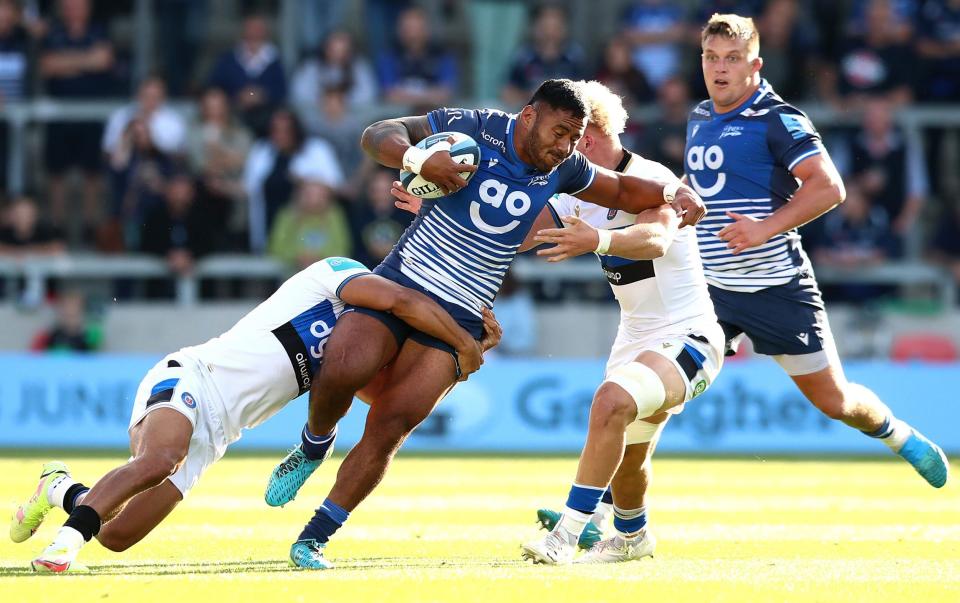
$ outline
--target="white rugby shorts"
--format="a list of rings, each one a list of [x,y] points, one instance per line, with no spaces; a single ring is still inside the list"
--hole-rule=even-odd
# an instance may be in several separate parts
[[[639,338],[621,327],[612,347],[605,371],[605,376],[614,369],[634,361],[643,351],[652,351],[670,360],[684,378],[686,389],[684,403],[666,411],[671,414],[679,414],[683,410],[685,403],[704,392],[714,380],[722,367],[725,347],[725,340],[723,330],[717,322],[705,323],[674,332],[656,332]]]
[[[225,437],[218,409],[223,406],[216,388],[211,383],[204,367],[196,361],[180,353],[174,353],[165,357],[148,372],[138,387],[128,430],[140,423],[150,412],[160,408],[170,408],[184,415],[194,427],[187,454],[183,463],[169,479],[185,497],[195,484],[204,471],[224,455],[228,443]]]

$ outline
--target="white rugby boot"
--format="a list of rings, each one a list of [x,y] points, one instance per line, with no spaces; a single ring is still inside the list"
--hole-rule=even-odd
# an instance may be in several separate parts
[[[629,539],[625,539],[619,534],[599,542],[573,562],[577,564],[615,563],[641,559],[647,556],[653,556],[656,545],[656,539],[649,530],[643,529],[637,537]]]
[[[577,549],[577,538],[560,526],[556,528],[541,538],[522,545],[521,555],[524,560],[530,560],[537,564],[559,565],[572,563]]]

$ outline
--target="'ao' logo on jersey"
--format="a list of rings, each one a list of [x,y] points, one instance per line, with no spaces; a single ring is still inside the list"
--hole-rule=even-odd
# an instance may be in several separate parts
[[[514,191],[508,194],[508,185],[502,183],[495,179],[488,179],[480,183],[478,191],[482,201],[498,209],[504,207],[510,216],[519,217],[527,213],[531,206],[531,198],[522,191]],[[470,217],[476,227],[482,231],[491,234],[503,234],[511,231],[519,225],[521,221],[514,219],[503,225],[492,225],[485,221],[480,214],[481,204],[473,200],[470,205]]]
[[[310,345],[308,349],[311,355],[314,359],[318,359],[322,357],[324,348],[327,340],[332,332],[332,326],[328,325],[324,320],[317,320],[310,325],[309,330],[311,335],[315,338],[316,342],[314,345]]]
[[[688,168],[691,172],[700,171],[706,169],[717,170],[723,165],[724,157],[722,148],[717,145],[706,147],[700,145],[690,147],[686,156]],[[722,190],[726,181],[726,174],[718,171],[715,183],[709,186],[705,186],[698,181],[696,174],[690,172],[690,183],[701,197],[712,197]]]

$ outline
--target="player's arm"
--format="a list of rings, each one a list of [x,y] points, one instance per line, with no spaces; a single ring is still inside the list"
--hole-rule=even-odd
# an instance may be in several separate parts
[[[791,230],[815,219],[835,207],[844,200],[846,194],[842,179],[832,161],[826,153],[819,153],[803,160],[792,169],[793,175],[800,180],[801,184],[789,202],[761,221],[735,212],[726,212],[735,221],[719,232],[718,236],[727,243],[733,254],[761,245],[774,236]]]
[[[474,172],[478,167],[455,163],[449,153],[449,145],[444,146],[439,143],[426,150],[417,148],[415,144],[434,133],[427,116],[410,116],[379,121],[364,129],[361,139],[361,146],[372,159],[385,166],[395,168],[402,168],[422,176],[429,181],[441,187],[445,193],[454,192],[464,187],[467,183],[459,174],[463,172]]]
[[[483,362],[481,344],[465,330],[438,304],[423,294],[374,274],[364,274],[346,282],[339,291],[340,298],[347,304],[391,313],[414,328],[438,339],[453,347],[457,353],[461,381],[465,380],[468,375],[476,371]]]
[[[556,219],[546,204],[533,223],[525,238],[519,247],[518,252],[524,252],[539,246],[545,242],[537,240],[537,234],[542,231],[555,228],[557,226]]]
[[[634,214],[639,214],[645,210],[655,208],[670,203],[681,218],[681,226],[693,225],[699,222],[706,214],[706,206],[697,193],[677,179],[669,181],[642,178],[615,172],[595,165],[596,175],[591,183],[585,190],[575,193],[577,197],[608,208],[621,209]]]
[[[643,260],[655,259],[663,256],[672,243],[680,224],[680,219],[670,206],[661,206],[657,208],[646,210],[637,216],[635,224],[626,228],[614,230],[597,229],[575,216],[564,216],[561,220],[568,226],[564,228],[540,230],[534,238],[538,244],[547,243],[555,246],[536,252],[541,256],[547,257],[549,262],[556,262],[587,253],[594,252],[630,259]]]

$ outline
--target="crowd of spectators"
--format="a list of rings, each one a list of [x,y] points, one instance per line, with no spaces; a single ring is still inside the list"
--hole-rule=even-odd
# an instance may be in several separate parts
[[[78,250],[144,252],[164,257],[175,273],[189,272],[197,258],[216,251],[268,254],[294,270],[324,255],[350,254],[372,265],[384,257],[411,219],[394,208],[388,193],[394,172],[371,165],[359,149],[358,136],[379,105],[390,104],[415,112],[474,97],[470,45],[455,44],[416,1],[366,0],[368,35],[359,39],[345,26],[345,1],[298,2],[301,59],[293,66],[283,64],[273,14],[251,13],[242,18],[235,41],[202,66],[203,27],[210,11],[206,1],[164,0],[157,26],[168,43],[159,45],[155,63],[161,70],[142,78],[132,99],[103,122],[62,120],[45,124],[32,195],[10,194],[0,221],[0,254]],[[491,44],[512,48],[495,76],[503,109],[519,108],[543,78],[595,78],[612,87],[630,106],[647,105],[657,117],[628,124],[626,144],[680,174],[683,163],[686,117],[692,103],[705,96],[697,60],[700,26],[714,11],[754,15],[761,32],[764,76],[791,102],[824,104],[859,117],[859,125],[823,132],[848,184],[851,201],[810,233],[809,248],[816,262],[851,267],[905,256],[906,241],[925,215],[942,216],[940,233],[931,232],[931,255],[954,267],[960,262],[955,240],[945,234],[958,223],[954,207],[930,208],[929,198],[944,195],[928,157],[941,153],[943,134],[934,132],[929,145],[906,137],[894,117],[907,104],[960,102],[960,0],[850,0],[843,2],[783,0],[629,1],[600,4],[620,10],[615,32],[585,49],[575,35],[567,2],[525,3],[518,0],[487,0],[481,3],[493,18],[527,12],[527,28],[514,39],[474,40],[475,52]],[[65,100],[129,97],[129,57],[114,44],[107,27],[110,10],[91,0],[0,0],[0,105],[39,96]],[[8,153],[5,121],[0,120],[0,184],[6,187]]]

